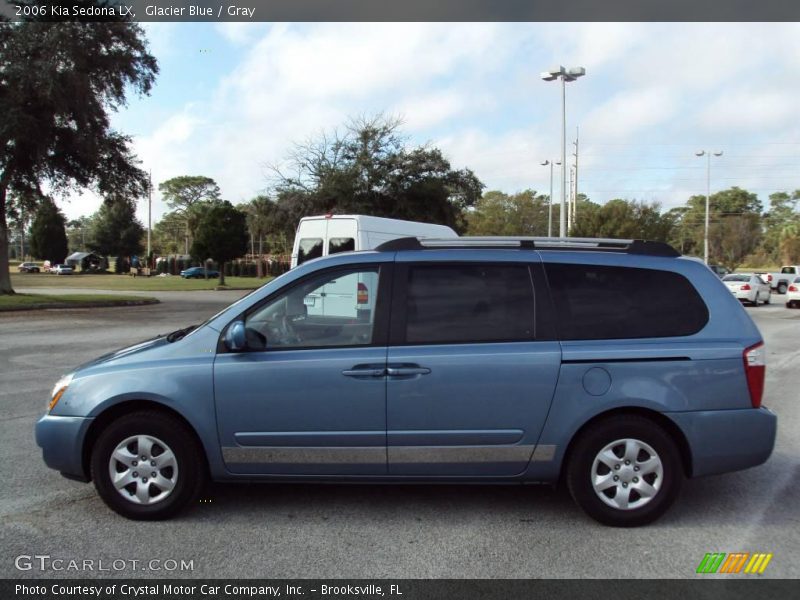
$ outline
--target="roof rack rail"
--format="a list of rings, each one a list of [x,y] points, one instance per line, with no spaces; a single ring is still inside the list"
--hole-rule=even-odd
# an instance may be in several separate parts
[[[664,242],[650,241],[638,239],[586,238],[517,237],[467,237],[432,239],[427,238],[405,237],[387,241],[374,249],[382,252],[433,249],[476,248],[487,249],[507,249],[580,250],[622,252],[630,254],[669,257],[677,257],[682,255],[670,245]]]

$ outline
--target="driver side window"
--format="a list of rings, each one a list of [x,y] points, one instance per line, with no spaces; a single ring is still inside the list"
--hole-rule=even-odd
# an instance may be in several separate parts
[[[377,266],[352,270],[340,270],[324,273],[301,282],[248,314],[245,319],[245,326],[250,348],[286,348],[342,347],[372,344],[378,289],[379,275]]]

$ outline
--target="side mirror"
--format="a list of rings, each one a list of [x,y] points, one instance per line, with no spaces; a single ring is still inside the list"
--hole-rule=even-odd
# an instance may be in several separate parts
[[[227,349],[232,352],[238,352],[246,349],[247,345],[245,323],[241,321],[236,321],[227,328],[224,338],[224,343]]]

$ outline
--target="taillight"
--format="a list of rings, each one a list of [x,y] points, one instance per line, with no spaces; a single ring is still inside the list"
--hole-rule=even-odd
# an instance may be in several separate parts
[[[797,286],[791,285],[788,287],[788,291],[795,292],[799,291],[798,290]]]
[[[367,286],[363,283],[358,283],[357,290],[357,304],[369,304],[368,290]]]
[[[751,290],[751,288],[749,284],[743,284],[740,289],[743,291],[747,291]]]
[[[743,357],[745,370],[752,406],[756,408],[760,407],[764,391],[766,351],[763,342],[760,342],[744,350]]]
[[[767,279],[770,283],[771,282],[773,278],[771,274],[769,274],[767,275]]]

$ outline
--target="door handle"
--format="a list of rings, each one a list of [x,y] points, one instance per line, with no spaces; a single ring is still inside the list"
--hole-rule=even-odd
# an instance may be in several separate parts
[[[414,365],[409,365],[407,366],[402,366],[390,367],[385,370],[388,376],[403,376],[426,375],[430,373],[431,369]]]
[[[386,369],[382,368],[359,366],[358,365],[350,369],[342,371],[342,375],[350,377],[365,378],[373,377],[371,378],[383,377],[386,373]]]

